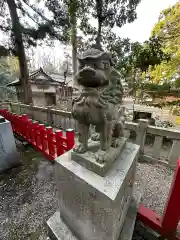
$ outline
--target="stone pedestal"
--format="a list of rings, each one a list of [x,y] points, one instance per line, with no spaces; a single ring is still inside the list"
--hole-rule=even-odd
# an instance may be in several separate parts
[[[88,151],[82,154],[78,154],[78,153],[72,151],[71,155],[71,159],[75,161],[87,169],[99,175],[104,177],[106,173],[111,167],[113,163],[123,150],[127,139],[124,137],[123,136],[120,140],[119,147],[115,148],[111,147],[110,148],[107,155],[108,161],[106,161],[103,163],[98,163],[96,160],[96,155],[100,147],[100,143],[95,141],[91,141],[91,139],[88,144]]]
[[[20,162],[20,157],[16,149],[15,140],[13,134],[12,128],[10,122],[1,117],[0,118],[0,173],[4,172],[4,171],[9,169],[19,164]]]
[[[56,212],[56,218],[59,216],[59,221],[54,221],[54,228],[48,224],[48,225],[52,231],[58,231],[60,237],[54,239],[65,239],[69,236],[68,239],[91,240],[118,240],[123,226],[132,197],[136,170],[136,163],[138,158],[139,146],[130,143],[126,143],[121,153],[113,163],[106,173],[101,176],[86,168],[73,159],[72,151],[68,152],[56,159],[55,172],[59,198],[59,207],[60,217]],[[60,224],[62,218],[63,224],[67,225],[67,229]],[[73,235],[77,238],[72,238],[67,234],[71,232],[72,237]]]

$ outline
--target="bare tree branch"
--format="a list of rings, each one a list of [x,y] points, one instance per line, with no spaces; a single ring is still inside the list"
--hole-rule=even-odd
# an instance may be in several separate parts
[[[17,6],[22,12],[22,13],[27,15],[32,21],[38,25],[39,25],[38,21],[36,21],[34,17],[30,15],[30,13],[23,8],[22,4],[18,3]]]
[[[2,3],[1,7],[0,8],[2,11],[0,14],[1,16],[3,12],[3,8],[4,6],[5,0],[3,0]]]
[[[29,7],[36,13],[44,20],[49,23],[52,24],[51,20],[47,19],[40,11],[31,4],[28,4],[30,3],[26,0],[21,0]]]

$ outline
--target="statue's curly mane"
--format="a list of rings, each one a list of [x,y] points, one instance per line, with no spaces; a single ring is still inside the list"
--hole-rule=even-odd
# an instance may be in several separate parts
[[[95,89],[92,91],[88,91],[90,90],[86,91],[86,90],[82,91],[81,95],[77,98],[76,97],[73,101],[73,106],[75,102],[77,104],[75,105],[82,106],[94,106],[98,108],[106,108],[107,106],[107,101],[102,98],[100,93]]]
[[[109,85],[103,88],[98,89],[94,89],[91,91],[85,91],[87,90],[82,91],[82,92],[79,97],[74,99],[73,101],[73,105],[75,103],[80,106],[87,105],[93,105],[99,108],[103,108],[107,107],[107,104],[110,103],[114,105],[118,105],[122,103],[123,89],[121,82],[119,73],[114,69],[113,68],[109,78]]]
[[[123,88],[121,82],[119,73],[113,68],[111,73],[110,76],[109,80],[109,85],[107,87],[100,91],[101,98],[105,101],[115,105],[117,104],[121,104],[122,102],[123,92]]]

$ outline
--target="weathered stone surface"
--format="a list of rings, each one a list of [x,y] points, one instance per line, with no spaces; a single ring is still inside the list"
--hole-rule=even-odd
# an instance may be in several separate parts
[[[88,151],[88,143],[90,126],[95,126],[95,132],[99,134],[99,139],[95,137],[100,142],[99,146],[99,150],[96,155],[96,162],[102,163],[111,160],[107,158],[107,153],[109,154],[110,147],[118,148],[118,143],[119,138],[124,136],[124,130],[122,114],[123,115],[121,106],[122,102],[123,90],[120,74],[112,67],[113,63],[111,54],[102,50],[101,46],[96,44],[82,53],[82,55],[78,57],[79,63],[79,68],[74,78],[76,83],[80,86],[81,90],[79,97],[78,97],[73,100],[72,115],[78,122],[78,134],[79,132],[78,140],[74,149],[78,153],[84,153]]]
[[[82,240],[117,240],[119,236],[131,200],[136,168],[136,162],[139,150],[139,146],[127,142],[126,145],[122,153],[112,165],[111,169],[102,177],[90,171],[71,159],[71,152],[68,152],[56,159],[55,172],[59,197],[59,208],[61,213],[61,217],[66,223],[72,232],[74,232],[77,237]]]
[[[71,231],[62,219],[59,211],[58,211],[53,214],[53,216],[47,221],[48,231],[49,235],[52,240],[65,240],[63,239],[72,240],[78,240],[78,239]],[[139,206],[139,202],[140,198],[137,199],[133,197],[130,204],[127,214],[126,220],[125,220],[123,225],[122,230],[118,239],[119,240],[131,240],[132,238],[134,228],[136,217],[137,211]]]
[[[20,163],[20,157],[18,153],[17,152],[14,138],[10,122],[6,120],[4,121],[6,122],[0,122],[0,173]]]
[[[121,234],[120,232],[119,240],[131,240],[133,235],[137,212],[138,211],[141,197],[141,194],[136,195],[138,196],[133,196],[129,207],[128,210],[124,223],[122,229]]]
[[[87,152],[81,154],[74,152],[71,153],[71,158],[78,163],[87,169],[101,176],[104,176],[105,174],[110,168],[112,164],[117,158],[120,155],[124,148],[126,142],[126,138],[122,137],[120,140],[120,143],[118,148],[115,148],[111,147],[108,152],[107,156],[108,160],[103,163],[98,163],[96,160],[96,153],[97,153],[100,146],[101,145],[97,142],[93,141],[89,141],[89,145],[88,150]]]
[[[66,239],[71,240],[78,240],[73,234],[68,227],[61,218],[60,213],[59,211],[56,211],[51,218],[47,221],[48,231],[49,237],[53,240],[62,240]]]

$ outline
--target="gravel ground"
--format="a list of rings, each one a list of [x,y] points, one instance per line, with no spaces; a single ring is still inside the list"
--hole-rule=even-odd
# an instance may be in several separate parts
[[[43,159],[43,157],[33,149],[20,149],[18,148],[21,153],[22,165],[7,172],[1,175],[0,176],[0,240],[21,240],[25,239],[38,240],[43,240],[47,239],[47,235],[45,221],[57,210],[57,201],[55,183],[53,172],[53,165],[49,162]],[[142,183],[145,183],[146,188],[143,194],[142,201],[145,205],[153,209],[158,213],[162,213],[164,204],[167,198],[170,185],[172,178],[173,172],[165,167],[158,165],[150,165],[142,163],[138,164],[137,179],[137,190],[140,191]],[[135,233],[133,240],[145,239],[136,234]]]
[[[145,189],[142,196],[142,201],[144,204],[146,206],[157,212],[158,214],[162,214],[163,212],[164,206],[167,200],[168,195],[173,175],[173,171],[164,166],[158,164],[154,165],[143,163],[138,163],[137,172],[137,185],[140,186],[144,180],[145,185]]]
[[[57,208],[57,202],[54,177],[53,176],[53,165],[47,161],[38,153],[31,149],[22,153],[22,159],[23,165],[13,169],[0,176],[0,223],[1,221],[0,230],[1,235],[0,238],[2,240],[19,240],[23,239],[42,240],[46,239],[47,233],[46,235],[45,221],[54,213]]]

